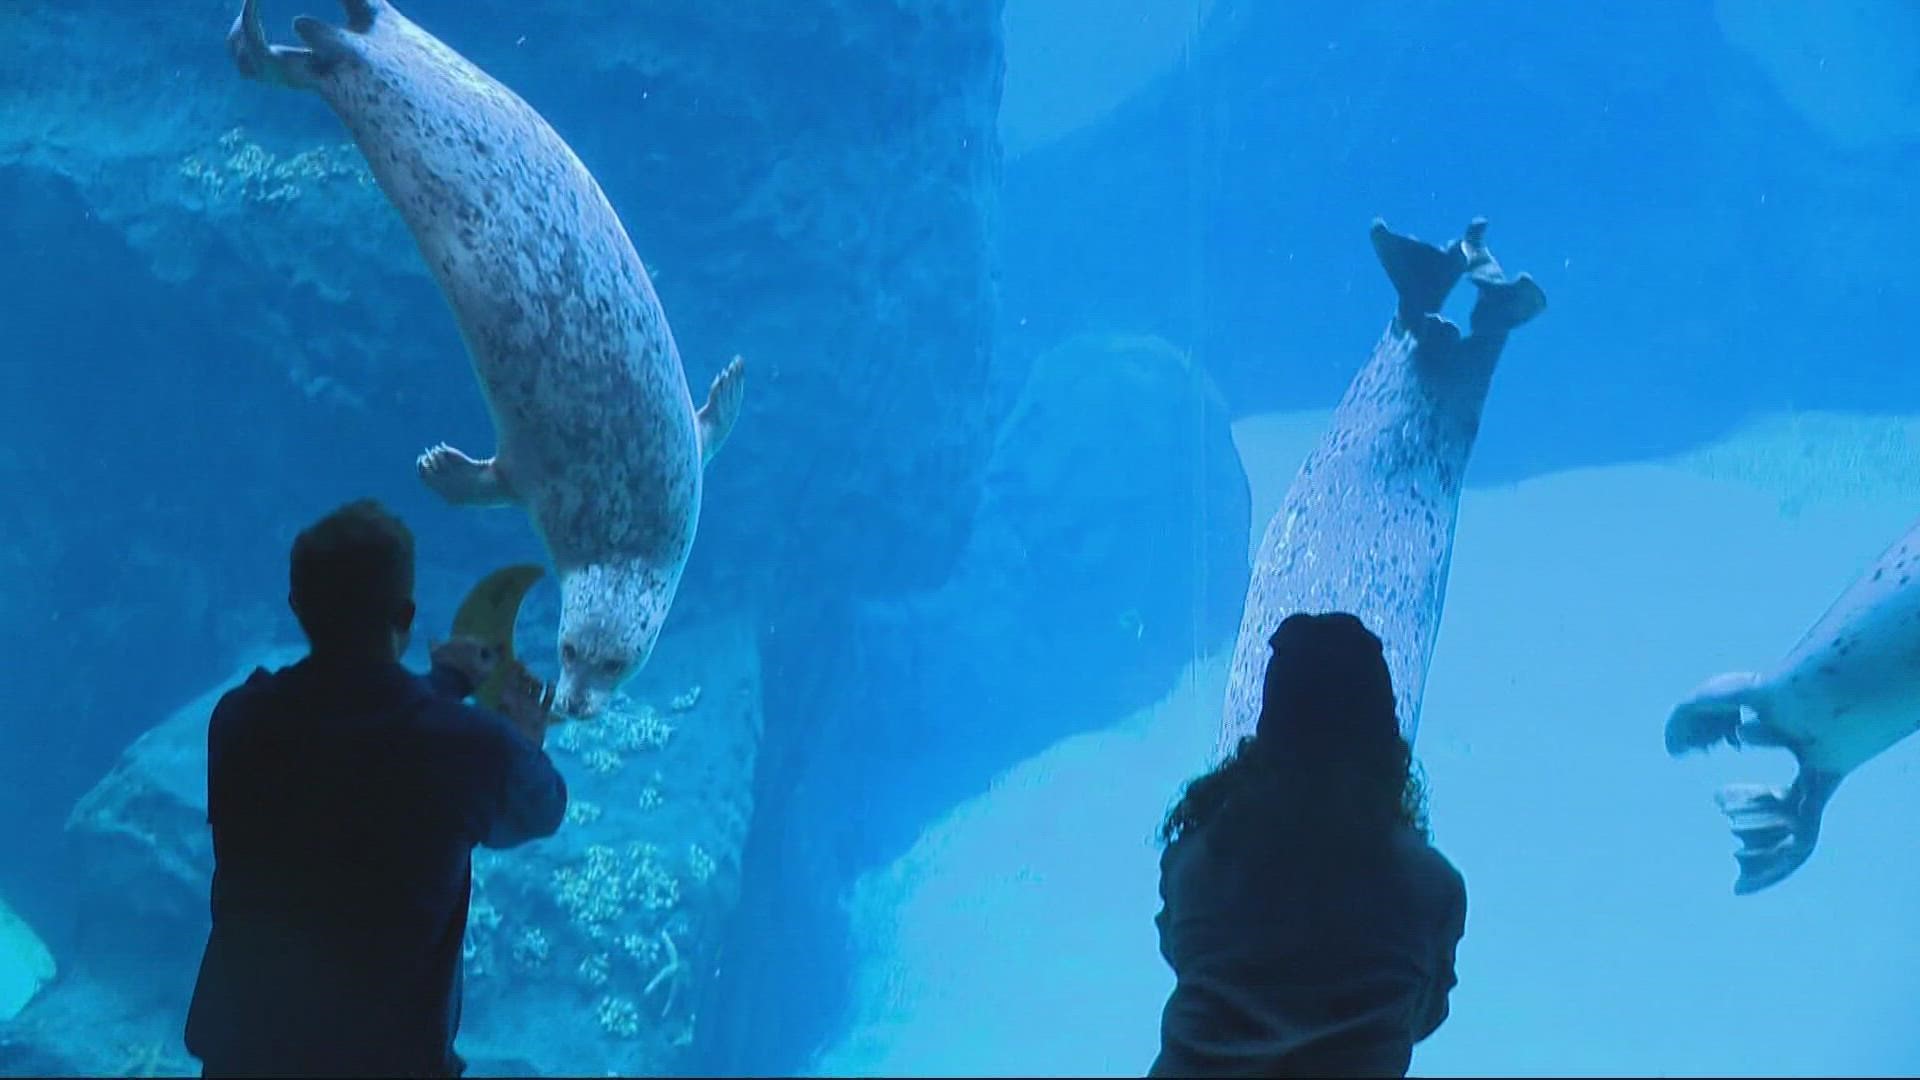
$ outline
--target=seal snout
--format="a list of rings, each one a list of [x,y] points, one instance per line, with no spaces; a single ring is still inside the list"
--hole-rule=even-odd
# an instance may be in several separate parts
[[[567,719],[577,721],[591,720],[605,709],[607,694],[582,686],[579,681],[568,678],[563,674],[555,693],[554,712]]]

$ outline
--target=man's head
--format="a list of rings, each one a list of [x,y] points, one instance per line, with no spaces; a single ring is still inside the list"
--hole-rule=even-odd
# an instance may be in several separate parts
[[[289,601],[315,653],[367,653],[400,655],[406,647],[414,615],[414,541],[409,529],[374,500],[364,499],[340,507],[298,534],[291,552]]]

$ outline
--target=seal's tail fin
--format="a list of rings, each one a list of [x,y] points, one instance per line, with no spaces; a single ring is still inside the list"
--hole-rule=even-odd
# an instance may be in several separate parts
[[[338,66],[351,62],[361,55],[360,40],[374,33],[380,16],[389,10],[383,0],[342,0],[347,17],[345,26],[335,26],[313,17],[302,15],[293,19],[293,28],[312,51],[312,66],[317,73],[324,75]]]
[[[1735,852],[1740,871],[1733,888],[1735,895],[1747,895],[1774,885],[1792,874],[1810,858],[1819,834],[1823,812],[1842,776],[1802,767],[1792,784],[1784,789],[1758,784],[1735,784],[1724,787],[1716,796],[1717,805],[1728,818],[1742,847]]]
[[[372,28],[378,16],[391,8],[386,0],[341,0],[347,19],[348,29],[358,33],[368,33]]]
[[[228,51],[241,75],[252,80],[297,89],[311,89],[316,82],[315,57],[310,49],[269,44],[258,11],[258,0],[243,0],[242,8],[232,24],[227,36]]]
[[[1471,329],[1477,334],[1504,334],[1532,319],[1546,309],[1546,298],[1543,291],[1526,272],[1509,279],[1485,243],[1486,220],[1478,217],[1469,226],[1458,246],[1479,295],[1470,320]]]
[[[1504,334],[1532,319],[1546,309],[1545,293],[1526,272],[1516,278],[1509,280],[1489,280],[1476,273],[1472,280],[1480,293],[1469,322],[1475,334]]]
[[[1469,268],[1466,256],[1460,244],[1444,249],[1391,231],[1381,219],[1375,218],[1370,230],[1370,238],[1377,257],[1398,295],[1400,320],[1407,327],[1419,326],[1426,317],[1438,313],[1459,278]],[[1468,229],[1484,229],[1484,219],[1477,219]]]

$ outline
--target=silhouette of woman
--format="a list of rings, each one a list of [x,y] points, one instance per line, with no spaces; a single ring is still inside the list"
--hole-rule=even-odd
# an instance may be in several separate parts
[[[1466,901],[1462,876],[1428,841],[1424,788],[1397,722],[1391,679],[1379,639],[1351,614],[1290,615],[1272,635],[1259,724],[1221,765],[1191,782],[1162,824],[1160,947],[1177,980],[1163,1013],[1161,1046],[1151,1076],[1405,1076],[1414,1045],[1432,1034],[1447,1017],[1457,943],[1463,937]]]

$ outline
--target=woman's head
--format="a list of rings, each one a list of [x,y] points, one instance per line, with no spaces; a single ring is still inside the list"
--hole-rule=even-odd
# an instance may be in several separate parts
[[[1296,614],[1288,616],[1269,638],[1271,653],[1265,674],[1263,702],[1255,734],[1268,745],[1295,748],[1304,756],[1341,755],[1364,750],[1400,737],[1392,682],[1381,641],[1355,615],[1337,612],[1325,614]]]
[[[1186,830],[1206,823],[1233,794],[1245,791],[1277,797],[1300,824],[1315,823],[1316,831],[1351,835],[1401,823],[1425,834],[1424,790],[1396,717],[1394,692],[1381,641],[1352,614],[1337,612],[1290,615],[1269,638],[1271,655],[1266,669],[1262,709],[1255,729],[1220,766],[1193,781],[1162,824],[1161,839],[1170,842]]]

